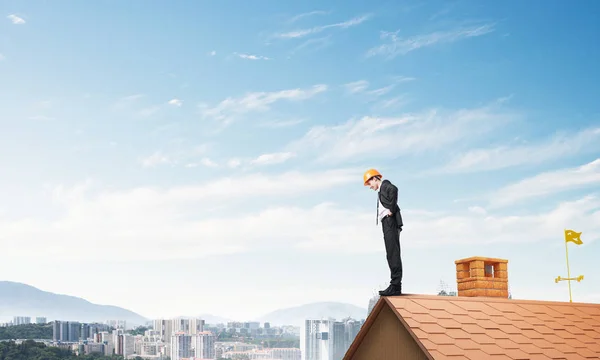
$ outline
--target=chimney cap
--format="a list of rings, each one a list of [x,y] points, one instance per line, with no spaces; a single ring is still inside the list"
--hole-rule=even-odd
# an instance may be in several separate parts
[[[474,257],[465,258],[463,259],[455,260],[455,264],[459,264],[467,262],[478,261],[483,261],[489,263],[508,263],[508,260],[506,259],[495,258],[487,257],[474,256]]]

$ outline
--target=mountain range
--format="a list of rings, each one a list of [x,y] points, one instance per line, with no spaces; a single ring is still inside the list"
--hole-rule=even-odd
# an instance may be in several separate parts
[[[99,322],[103,323],[107,320],[126,320],[128,328],[147,324],[150,320],[141,315],[129,310],[116,306],[95,304],[81,298],[44,291],[29,285],[10,281],[0,281],[0,322],[12,321],[13,316],[31,316],[33,321],[36,316],[46,317],[49,321],[58,320],[88,322]],[[263,323],[268,322],[273,325],[287,325],[300,326],[304,320],[309,318],[318,319],[331,317],[338,320],[349,317],[359,320],[367,317],[367,309],[350,304],[335,302],[317,302],[273,311],[253,320]],[[225,323],[234,320],[209,314],[201,314],[196,317],[204,319],[207,324]]]
[[[115,306],[95,304],[81,298],[44,291],[26,284],[6,281],[0,281],[0,320],[5,321],[12,320],[13,316],[29,316],[33,317],[40,316],[45,317],[50,321],[55,320],[89,322],[99,322],[103,323],[107,320],[126,320],[128,328],[145,324],[148,320],[144,317],[132,311]]]

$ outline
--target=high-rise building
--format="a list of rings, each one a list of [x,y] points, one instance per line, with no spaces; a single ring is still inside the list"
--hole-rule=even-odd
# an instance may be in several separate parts
[[[189,358],[194,356],[192,349],[192,335],[189,335],[182,332],[179,332],[172,335],[171,340],[171,360],[179,360]]]
[[[190,323],[189,319],[183,318],[174,318],[175,319],[172,319],[173,326],[172,324],[173,333],[179,333],[190,334]]]
[[[46,324],[47,322],[47,318],[45,317],[36,317],[36,324]]]
[[[88,324],[84,323],[85,324],[81,324],[81,329],[80,338],[84,340],[87,340],[90,336],[90,327]]]
[[[68,340],[66,341],[73,342],[77,342],[80,340],[81,336],[81,324],[78,322],[68,322]]]
[[[114,346],[114,351],[116,355],[123,355],[123,338],[124,330],[122,329],[116,329],[112,331],[112,335]]]
[[[135,354],[135,337],[131,335],[125,334],[121,335],[123,343],[122,352],[123,357],[126,359],[131,355]]]
[[[83,331],[86,324],[82,324],[78,322],[63,321],[55,320],[52,325],[53,329],[53,341],[68,342],[77,342],[84,337]]]
[[[189,334],[194,335],[204,332],[205,321],[202,319],[196,318],[193,318],[189,319],[189,326],[190,330]]]
[[[69,340],[69,323],[68,321],[66,322],[60,322],[60,333],[59,340],[64,342],[68,342]]]
[[[378,301],[380,297],[381,296],[375,295],[369,301],[367,315],[369,315]]]
[[[256,330],[256,329],[260,328],[260,322],[245,322],[244,324],[244,328],[252,330]]]
[[[346,329],[345,322],[339,322],[337,321],[333,323],[332,336],[331,340],[333,344],[333,353],[329,360],[342,360],[346,350],[345,346],[345,342],[346,338],[345,331]]]
[[[60,341],[61,337],[60,338],[61,332],[61,322],[59,321],[54,321],[52,327],[53,325],[53,341],[56,342]]]
[[[358,321],[350,318],[347,318],[340,321],[336,321],[332,319],[324,320],[316,320],[312,319],[306,320],[301,330],[300,345],[302,352],[302,360],[342,360],[348,349],[358,333],[365,320]]]
[[[14,316],[13,319],[13,325],[21,325],[30,324],[31,322],[31,318],[26,316]]]
[[[168,343],[170,343],[173,332],[173,324],[171,320],[165,319],[158,319],[153,321],[153,329],[157,331],[160,336],[162,341]]]
[[[333,348],[332,333],[334,320],[321,320],[307,319],[303,325],[303,329],[301,331],[301,338],[302,360],[334,360],[330,357],[333,355]]]
[[[216,359],[216,349],[215,345],[216,337],[212,332],[207,331],[196,334],[193,339],[193,345],[195,357],[201,359]]]
[[[351,319],[349,319],[349,320],[345,322],[345,346],[344,355],[347,350],[348,350],[350,346],[353,342],[361,328],[364,323],[364,319],[360,321]]]
[[[115,329],[126,329],[126,321],[124,320],[108,320],[107,319],[106,324],[114,328]]]

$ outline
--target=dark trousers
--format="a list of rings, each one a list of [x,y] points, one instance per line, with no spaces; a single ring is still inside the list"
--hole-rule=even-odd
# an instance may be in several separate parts
[[[390,284],[399,287],[401,286],[403,272],[400,245],[400,235],[401,229],[398,228],[396,220],[394,216],[389,216],[382,219],[382,227],[386,252],[391,275],[391,280]]]

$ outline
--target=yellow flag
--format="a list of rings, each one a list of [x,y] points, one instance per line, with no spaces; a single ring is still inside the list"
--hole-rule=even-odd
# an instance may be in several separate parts
[[[580,236],[582,232],[576,232],[572,230],[565,230],[565,242],[572,242],[578,245],[584,244],[583,243],[580,238]]]

